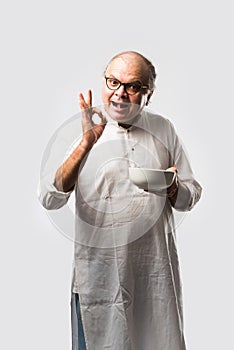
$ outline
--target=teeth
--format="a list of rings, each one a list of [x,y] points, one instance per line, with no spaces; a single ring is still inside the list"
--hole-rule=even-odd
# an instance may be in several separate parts
[[[128,104],[120,103],[112,102],[114,106],[120,109],[123,108],[127,108],[128,106]]]

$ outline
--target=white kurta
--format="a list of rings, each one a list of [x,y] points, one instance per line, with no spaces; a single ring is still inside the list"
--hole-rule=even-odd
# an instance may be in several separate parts
[[[79,293],[82,317],[87,350],[185,350],[180,276],[176,244],[173,211],[170,201],[166,197],[140,189],[129,180],[129,167],[140,167],[158,169],[166,169],[174,165],[178,168],[179,188],[175,209],[182,211],[189,211],[200,198],[201,188],[194,178],[186,154],[170,121],[160,116],[143,111],[140,119],[128,130],[121,127],[115,122],[108,122],[102,135],[89,154],[81,169],[75,189],[76,199],[76,238],[72,290]],[[47,209],[57,209],[66,203],[70,194],[60,192],[51,184],[46,188],[45,183],[41,195],[41,201]]]

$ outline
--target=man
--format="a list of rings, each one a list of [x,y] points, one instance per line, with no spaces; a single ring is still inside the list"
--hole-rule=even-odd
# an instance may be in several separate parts
[[[185,350],[179,266],[176,247],[174,222],[172,208],[182,211],[190,211],[201,196],[201,187],[194,178],[187,158],[173,126],[167,119],[144,110],[153,93],[156,75],[154,67],[148,59],[136,52],[125,52],[117,55],[109,62],[104,75],[102,93],[104,110],[98,109],[92,106],[92,93],[89,89],[87,98],[80,92],[79,97],[82,119],[83,136],[78,145],[56,172],[53,184],[48,185],[48,190],[41,193],[41,202],[48,209],[56,209],[66,204],[71,193],[74,189],[76,200],[76,230],[72,303],[73,350],[77,349],[100,350],[106,349],[117,350]],[[145,189],[139,188],[129,178],[129,170],[133,167],[169,170],[175,172],[174,181],[165,190],[152,188],[151,184]],[[100,122],[94,123],[94,115],[98,115]]]

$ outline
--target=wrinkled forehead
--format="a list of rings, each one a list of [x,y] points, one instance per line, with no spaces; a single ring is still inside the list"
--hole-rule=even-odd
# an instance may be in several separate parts
[[[136,80],[138,79],[143,81],[147,83],[149,78],[148,69],[144,61],[139,57],[135,55],[128,54],[124,54],[115,58],[111,61],[107,67],[106,71],[106,75],[109,76],[113,76],[120,80],[124,78],[129,80]]]

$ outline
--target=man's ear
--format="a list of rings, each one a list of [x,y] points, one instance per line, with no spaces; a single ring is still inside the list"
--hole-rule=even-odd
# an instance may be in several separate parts
[[[155,90],[151,90],[148,94],[146,100],[146,107],[148,105],[151,97],[154,91]]]

